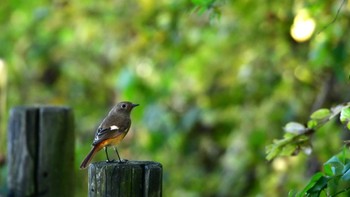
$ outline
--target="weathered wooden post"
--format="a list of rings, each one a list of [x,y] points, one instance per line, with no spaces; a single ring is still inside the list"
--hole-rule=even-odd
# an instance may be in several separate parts
[[[74,138],[73,113],[68,107],[58,107],[46,106],[44,107],[15,107],[10,111],[10,115],[8,131],[8,180],[9,196],[73,196],[74,188]]]
[[[162,197],[162,166],[160,163],[149,161],[128,161],[124,163],[113,163],[99,162],[90,164],[89,169],[89,184],[88,188],[89,190],[89,197],[151,197]]]

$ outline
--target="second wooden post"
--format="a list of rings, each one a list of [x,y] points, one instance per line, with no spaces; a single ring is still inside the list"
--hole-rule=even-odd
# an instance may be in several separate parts
[[[8,186],[9,192],[8,196],[73,196],[74,188],[74,139],[73,116],[72,111],[66,107],[54,107],[46,106],[44,107],[16,107],[12,109],[10,113],[8,137]]]

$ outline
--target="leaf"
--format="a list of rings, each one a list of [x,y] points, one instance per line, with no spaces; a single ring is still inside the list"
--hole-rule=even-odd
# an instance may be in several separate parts
[[[307,127],[311,129],[315,129],[318,125],[318,122],[315,120],[309,120],[307,124]]]
[[[348,163],[344,168],[342,177],[340,178],[345,181],[350,181],[350,172],[349,167],[350,169],[350,163]]]
[[[298,135],[294,133],[285,133],[283,136],[284,140],[290,140]]]
[[[342,158],[339,158],[344,161],[344,165],[342,173],[343,174],[341,178],[342,180],[346,181],[350,181],[350,161],[347,157],[349,152],[349,149],[344,147],[342,152],[341,155]]]
[[[269,161],[273,159],[279,155],[281,155],[280,154],[282,150],[286,143],[287,144],[291,140],[294,135],[290,133],[286,133],[284,136],[284,139],[276,140],[273,141],[273,144],[266,146],[266,152],[267,154],[266,159]]]
[[[266,158],[267,160],[271,160],[278,156],[286,156],[297,155],[300,151],[311,147],[310,143],[310,139],[309,136],[302,134],[296,135],[298,134],[290,133],[285,133],[283,139],[278,140],[274,140],[273,144],[266,146],[266,151],[267,155]],[[308,152],[308,150],[305,151]]]
[[[334,117],[334,114],[331,113],[331,110],[324,108],[322,108],[312,113],[310,117],[312,119],[310,120],[309,120],[307,124],[308,128],[312,129],[316,129],[323,125],[324,124],[331,119],[330,118],[330,117]]]
[[[332,157],[323,164],[326,165],[334,163],[341,163],[341,162],[337,156],[336,155]]]
[[[340,176],[333,176],[329,178],[327,185],[328,185],[327,189],[327,193],[331,196],[333,196],[337,193],[339,184]]]
[[[345,107],[347,108],[343,108],[341,111],[340,116],[340,121],[344,124],[346,124],[347,128],[350,129],[350,107]]]
[[[192,3],[196,4],[195,5],[208,7],[209,6],[212,4],[213,4],[214,0],[192,0]]]
[[[319,179],[323,177],[323,174],[320,172],[319,172],[315,174],[311,177],[311,179],[307,185],[304,190],[306,191],[313,187],[317,182]]]
[[[272,144],[267,146],[266,147],[266,152],[267,154],[266,159],[269,161],[276,157],[279,153],[281,151],[277,145],[276,144]]]
[[[331,176],[337,176],[342,174],[344,168],[344,164],[341,162],[337,156],[333,156],[332,158],[327,161],[324,165],[324,168],[326,175]]]
[[[296,148],[295,148],[288,146],[288,142],[291,140],[287,138],[287,139],[276,140],[275,139],[274,144],[268,145],[266,148],[266,152],[267,154],[266,159],[269,161],[273,159],[278,156],[289,156],[294,152]]]
[[[330,119],[331,119],[336,116],[341,112],[343,108],[348,107],[348,105],[346,105],[340,104],[342,105],[338,105],[336,106],[331,108],[331,114]]]
[[[350,119],[350,109],[348,106],[347,108],[343,108],[341,111],[340,116],[340,120],[343,124],[345,121],[349,121]]]
[[[350,162],[349,160],[350,156],[350,151],[348,147],[344,146],[343,146],[342,150],[338,155],[339,160],[342,161],[342,162],[344,165]]]
[[[313,196],[318,197],[322,191],[323,190],[326,188],[327,188],[328,178],[323,176],[321,177],[320,177],[314,185],[314,186],[309,189],[306,193],[309,195],[307,196]]]
[[[296,197],[297,195],[297,191],[295,190],[290,190],[288,194],[288,197]]]
[[[350,186],[350,162],[349,155],[350,151],[345,145],[343,150],[335,156],[331,157],[328,161],[324,163],[324,173],[320,172],[316,173],[311,179],[305,188],[301,192],[296,195],[297,197],[312,196],[318,197],[323,191],[329,196],[337,196],[341,194],[345,196],[349,196]]]
[[[305,194],[309,194],[306,196],[318,196],[323,189],[326,188],[327,184],[327,180],[328,180],[321,172],[317,172],[319,173],[314,174],[309,182],[304,189],[298,196],[305,196]]]
[[[289,124],[288,122],[284,128],[284,131],[287,132],[296,134],[300,134],[304,132],[306,129],[304,125],[297,122],[289,122]]]
[[[279,155],[282,156],[286,156],[297,155],[299,153],[300,147],[293,144],[287,144],[287,145],[283,147]]]
[[[322,120],[330,117],[331,113],[329,109],[323,108],[324,109],[320,109],[316,111],[311,114],[310,118],[314,120]]]

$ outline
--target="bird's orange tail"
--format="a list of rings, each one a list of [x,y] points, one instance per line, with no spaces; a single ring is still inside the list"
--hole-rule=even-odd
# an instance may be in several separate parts
[[[94,146],[93,147],[90,151],[88,155],[87,155],[83,161],[80,166],[80,169],[85,169],[90,163],[95,154],[99,151],[102,147],[98,145]]]

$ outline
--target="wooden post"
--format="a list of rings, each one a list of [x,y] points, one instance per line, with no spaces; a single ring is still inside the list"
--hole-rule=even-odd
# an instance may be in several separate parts
[[[162,166],[160,163],[149,161],[128,161],[124,163],[108,163],[104,162],[99,162],[90,164],[88,173],[89,175],[89,183],[88,187],[89,191],[89,197],[136,197],[142,196],[145,197],[162,197]]]
[[[73,182],[74,174],[74,140],[73,113],[69,108],[65,107],[16,107],[11,110],[8,129],[8,182],[9,196],[74,196],[74,186]]]

